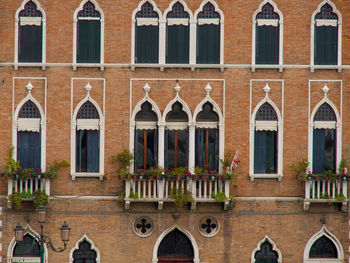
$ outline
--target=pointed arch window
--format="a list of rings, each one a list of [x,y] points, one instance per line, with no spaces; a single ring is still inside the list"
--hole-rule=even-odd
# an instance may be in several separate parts
[[[259,251],[255,252],[255,263],[278,263],[278,254],[277,252],[273,250],[273,246],[271,245],[269,241],[266,240],[261,246]]]
[[[25,5],[23,10],[19,12],[18,17],[18,62],[36,62],[40,63],[43,62],[43,33],[45,29],[43,27],[43,13],[38,9],[37,4],[30,0]]]
[[[172,6],[172,10],[167,14],[166,41],[166,63],[189,64],[189,44],[190,38],[189,21],[190,15],[184,10],[184,6],[179,2],[177,2]]]
[[[185,111],[183,111],[183,105],[177,101],[172,106],[172,110],[167,114],[166,119],[165,142],[165,167],[170,169],[180,167],[187,167],[188,165],[189,134],[188,129],[188,117]]]
[[[17,135],[17,160],[19,160],[22,168],[35,168],[33,169],[41,168],[41,124],[40,126],[41,119],[41,115],[39,110],[35,104],[29,99],[22,107],[19,112],[18,116]]]
[[[218,126],[219,118],[217,114],[213,109],[213,105],[209,102],[203,104],[202,110],[197,116],[196,121],[195,144],[195,165],[200,167],[208,171],[210,170],[214,170],[218,171],[219,165],[218,161],[219,151],[219,133]]]
[[[316,113],[314,117],[313,142],[313,173],[322,173],[328,170],[335,172],[336,170],[336,154],[337,150],[336,144],[337,136],[336,125],[336,121],[337,121],[335,112],[329,104],[325,102],[319,108]]]
[[[76,63],[102,63],[102,48],[103,44],[102,31],[102,24],[103,22],[101,12],[97,10],[95,4],[91,1],[86,1],[82,8],[76,15],[75,22],[76,20]]]
[[[254,174],[277,174],[278,142],[278,118],[276,113],[272,106],[266,101],[259,109],[256,114],[255,119],[254,144]]]
[[[339,64],[338,58],[339,48],[339,33],[340,35],[339,26],[339,17],[331,5],[326,2],[320,9],[320,10],[314,17],[314,65],[335,65]]]
[[[197,64],[220,64],[220,50],[221,42],[220,44],[221,32],[221,17],[219,12],[215,11],[215,6],[209,2],[204,5],[202,11],[198,13],[197,20]]]
[[[158,135],[157,120],[158,122],[157,114],[152,110],[152,106],[150,102],[146,101],[141,106],[141,110],[136,114],[135,119],[136,124],[135,129],[135,141],[134,145],[135,149],[135,170],[142,169],[148,169],[151,167],[156,167],[158,163]]]
[[[96,259],[97,257],[97,253],[91,248],[91,244],[86,240],[83,240],[79,245],[79,249],[75,250],[73,253],[73,263],[97,263]]]
[[[91,173],[98,173],[100,170],[100,134],[99,123],[100,119],[99,114],[95,106],[90,101],[86,101],[81,107],[77,115],[76,140],[76,172]]]
[[[273,5],[268,2],[262,6],[261,11],[256,15],[255,20],[256,20],[255,25],[255,64],[279,64],[280,58],[280,37],[281,33],[280,31],[281,27],[280,22],[280,16],[275,10]]]
[[[327,236],[324,235],[315,241],[310,250],[309,257],[310,258],[318,258],[322,259],[327,258],[333,258],[337,259],[338,258],[338,254],[337,249],[335,245]]]
[[[39,262],[40,260],[40,249],[39,242],[33,237],[29,234],[25,234],[23,237],[23,241],[19,242],[18,241],[14,247],[12,261],[9,262]]]
[[[135,42],[135,63],[158,63],[159,59],[159,17],[158,13],[154,10],[153,5],[149,2],[145,2],[142,6],[140,11],[136,13]]]

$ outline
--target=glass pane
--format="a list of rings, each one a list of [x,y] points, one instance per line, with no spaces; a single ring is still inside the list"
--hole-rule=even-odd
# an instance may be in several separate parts
[[[262,174],[266,173],[266,132],[264,131],[255,131],[254,151],[254,173],[258,174]]]
[[[172,169],[176,167],[187,167],[188,165],[188,131],[186,130],[167,130],[165,139],[167,139],[166,157],[167,161],[166,162],[167,166],[166,168]],[[175,163],[175,157],[176,155],[176,159],[177,163]]]
[[[142,130],[135,130],[135,170],[142,169],[144,169],[144,131]]]
[[[77,63],[100,63],[100,42],[101,26],[99,20],[78,20],[77,31]]]
[[[190,239],[181,232],[179,230],[175,229],[166,236],[163,239],[159,246],[158,251],[158,257],[167,258],[185,258],[189,257],[189,258],[193,257],[194,254],[192,245]]]
[[[317,65],[337,65],[338,59],[338,27],[326,26],[315,26],[315,58],[314,63]]]
[[[87,133],[87,172],[99,172],[99,131],[97,130],[88,130]]]
[[[334,244],[328,237],[324,236],[323,236],[316,240],[312,247],[311,246],[309,257],[312,258],[338,258],[338,253],[336,248]]]
[[[218,171],[218,153],[218,130],[216,129],[209,129],[208,132],[209,137],[208,152],[208,169],[210,170],[214,170]]]
[[[336,151],[335,152],[336,147],[335,142],[336,144],[335,133],[336,129],[326,129],[325,132],[325,141],[324,146],[325,144],[324,157],[324,170],[330,170],[334,172],[336,171],[335,157]]]
[[[40,251],[39,244],[31,235],[27,234],[23,236],[23,241],[21,242],[16,243],[15,248],[14,246],[13,256],[16,257],[36,257],[40,256]]]
[[[167,136],[165,138],[167,141],[166,156],[167,164],[167,168],[172,169],[175,167],[175,162],[174,164],[175,156],[175,131],[173,130],[167,130],[166,133]]]
[[[177,167],[187,167],[188,165],[188,134],[187,130],[179,130],[178,133],[178,145],[177,158],[178,164],[177,162]]]
[[[256,64],[279,64],[279,26],[275,27],[276,26],[260,26],[256,25]]]
[[[277,171],[277,146],[277,136],[276,131],[267,131],[266,134],[266,172],[267,174],[276,173]]]
[[[255,253],[255,263],[277,263],[278,255],[279,254],[275,251],[273,249],[272,245],[267,241],[263,243],[260,250]]]

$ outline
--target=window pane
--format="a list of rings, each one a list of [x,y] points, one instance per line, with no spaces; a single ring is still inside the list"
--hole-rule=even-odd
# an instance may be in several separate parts
[[[219,134],[217,129],[209,129],[208,132],[209,137],[208,152],[208,169],[210,170],[214,170],[218,171],[218,154]]]
[[[156,167],[157,165],[157,160],[158,150],[157,152],[158,144],[158,131],[156,130],[146,130],[146,141],[144,134],[145,134],[145,130],[135,130],[135,168],[136,170],[141,169],[148,169],[151,167]],[[144,147],[145,143],[147,143],[146,152],[146,168],[144,165]]]
[[[323,236],[316,240],[312,247],[311,246],[309,257],[312,258],[338,258],[338,253],[336,248],[334,244],[328,237],[324,236]]]
[[[316,65],[337,65],[338,49],[338,27],[326,26],[316,26],[315,29],[315,61],[314,61]]]
[[[220,64],[220,25],[214,25],[210,24],[208,25],[203,25],[197,26],[197,64]]]
[[[255,135],[254,162],[254,173],[261,174],[268,174],[277,172],[277,131],[255,131]]]
[[[159,27],[157,26],[137,26],[136,29],[136,37],[135,35],[136,42],[135,63],[158,63],[159,47]]]
[[[336,165],[335,161],[336,151],[336,129],[314,129],[313,134],[313,173],[322,173],[327,170],[336,171]]]
[[[76,172],[99,172],[99,131],[93,130],[77,130],[76,147]]]
[[[22,25],[24,26],[19,25],[19,40],[18,61],[21,62],[42,62],[42,26],[28,25]]]
[[[166,151],[165,155],[166,157],[165,166],[170,169],[174,168],[175,152],[175,131],[173,130],[166,130],[165,133],[165,151]]]
[[[78,20],[77,31],[78,36],[77,37],[77,63],[100,63],[100,40],[101,28],[99,20]]]
[[[279,26],[275,27],[276,26],[258,26],[257,24],[256,29],[256,64],[279,64]]]
[[[144,168],[143,162],[144,158],[144,131],[142,130],[135,130],[135,170],[142,169]]]
[[[206,169],[206,164],[208,164],[208,170],[214,170],[218,171],[218,166],[219,134],[217,129],[196,129],[195,150],[195,165],[200,167],[204,169]],[[208,131],[208,149],[206,149],[206,134]],[[206,161],[206,152],[208,155],[208,161]]]
[[[335,137],[335,129],[326,129],[325,132],[325,144],[324,142],[325,147],[324,166],[324,170],[330,170],[335,172],[336,171],[335,158],[336,150],[335,152],[336,147],[335,145],[336,141]]]
[[[186,130],[166,130],[165,137],[166,142],[165,143],[165,153],[166,159],[165,166],[170,169],[172,169],[176,167],[187,167],[188,165],[188,131]],[[176,166],[175,159],[175,155],[176,157],[177,164]]]
[[[173,26],[167,26],[167,37],[166,44],[167,42],[166,57],[166,63],[189,63],[189,27],[187,26],[179,25],[175,25]]]
[[[41,135],[39,132],[19,131],[17,133],[17,159],[20,160],[20,164],[22,168],[32,168],[36,169],[41,167]]]
[[[39,244],[31,235],[27,234],[25,236],[24,234],[23,241],[21,242],[17,242],[14,248],[13,255],[15,257],[39,257],[40,255],[40,251]],[[15,258],[14,260],[10,262],[16,262]]]
[[[177,158],[178,160],[177,167],[187,167],[188,165],[188,134],[187,130],[179,130],[178,133],[178,147]]]
[[[205,153],[206,149],[205,140],[205,129],[196,129],[195,136],[195,165],[204,169],[205,167]]]

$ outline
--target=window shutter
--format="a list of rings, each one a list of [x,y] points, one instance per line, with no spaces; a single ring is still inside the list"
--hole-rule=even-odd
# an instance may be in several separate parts
[[[77,53],[77,63],[100,63],[100,46],[101,28],[99,20],[78,20]]]
[[[326,26],[315,26],[315,65],[337,65],[338,49],[338,27]]]
[[[178,25],[175,25],[171,26],[167,26],[167,46],[166,63],[175,63],[188,64],[189,62],[189,28],[188,26]]]
[[[81,172],[85,170],[86,168],[86,137],[85,130],[77,130],[76,133],[76,172]]]
[[[22,168],[41,168],[41,137],[39,132],[19,131],[17,133],[17,160],[20,160],[20,164]]]
[[[87,172],[99,172],[99,131],[93,130],[88,130],[87,133]]]
[[[178,135],[178,139],[177,158],[177,167],[187,167],[188,165],[188,131],[187,129],[185,130],[177,130]]]
[[[279,26],[260,26],[256,25],[256,64],[279,64]]]
[[[158,132],[155,130],[147,130],[147,143],[146,166],[148,170],[151,167],[156,167],[157,163],[155,161],[155,148],[156,144],[155,140],[156,138],[155,134]]]
[[[135,145],[134,143],[135,151],[135,170],[142,169],[143,169],[143,145],[144,141],[143,134],[143,130],[139,130],[135,129]]]
[[[136,34],[135,39],[136,43],[135,46],[136,50],[135,55],[135,63],[158,63],[159,51],[159,26],[149,26],[143,25],[145,26],[136,26]]]
[[[276,144],[276,131],[266,131],[266,173],[276,173],[276,159],[277,155]]]
[[[258,174],[262,174],[266,173],[266,132],[264,131],[255,131],[254,153],[254,173]]]
[[[334,129],[325,129],[325,144],[324,163],[324,170],[330,170],[334,172],[336,172],[336,146],[336,130]]]
[[[313,134],[313,173],[320,173],[324,172],[324,166],[325,146],[325,129],[314,129]]]
[[[197,26],[197,64],[220,64],[220,25],[206,24],[204,25]]]
[[[19,50],[18,55],[19,53],[18,61],[21,62],[42,62],[42,26],[28,25],[22,25],[24,26],[19,25]]]
[[[203,129],[196,129],[195,136],[195,144],[196,142],[195,149],[195,158],[196,166],[198,166],[202,168],[205,168],[205,130]]]

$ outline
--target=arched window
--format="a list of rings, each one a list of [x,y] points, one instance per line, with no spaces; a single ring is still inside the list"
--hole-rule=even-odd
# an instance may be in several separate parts
[[[99,7],[95,1],[89,0],[88,1],[84,0],[74,14],[74,44],[74,54],[73,60],[74,64],[77,63],[103,63],[103,42],[104,20],[103,12]]]
[[[321,173],[325,171],[330,170],[334,172],[336,171],[336,154],[337,150],[336,144],[337,138],[336,124],[337,120],[335,112],[329,104],[325,102],[318,109],[314,117],[313,142],[313,173]]]
[[[189,23],[190,15],[185,10],[184,6],[180,2],[176,2],[172,7],[171,11],[167,13],[166,20],[167,18],[166,41],[166,63],[189,64],[189,50],[190,36]]]
[[[282,55],[282,46],[281,40],[282,32],[281,13],[278,9],[274,7],[276,5],[271,1],[264,1],[258,12],[257,10],[253,19],[253,33],[255,30],[255,34],[253,37],[255,38],[255,42],[253,45],[255,51],[253,64],[273,64],[275,65],[282,64],[280,58]]]
[[[255,253],[255,263],[278,263],[278,254],[277,252],[273,250],[273,247],[267,240],[261,245],[260,250]]]
[[[97,255],[96,251],[95,251],[91,249],[91,245],[88,241],[84,240],[79,244],[79,249],[75,250],[73,253],[73,263],[97,263],[96,259]]]
[[[211,2],[207,2],[197,16],[197,60],[196,60],[198,64],[220,64],[221,35],[221,16],[219,12],[215,10],[215,6]]]
[[[141,6],[141,10],[137,12],[135,16],[136,20],[135,33],[135,63],[158,63],[159,59],[159,15],[154,9],[153,5],[147,1]]]
[[[35,168],[33,169],[41,168],[41,124],[40,126],[41,119],[41,115],[39,110],[35,104],[29,99],[22,107],[19,112],[18,116],[17,135],[17,160],[19,160],[22,168]]]
[[[81,107],[77,115],[76,144],[76,172],[98,173],[100,169],[99,170],[100,160],[100,137],[99,122],[100,118],[97,109],[90,101],[86,101]]]
[[[219,141],[219,133],[218,126],[219,118],[217,114],[213,109],[213,105],[209,102],[206,102],[203,106],[201,112],[197,115],[196,122],[195,147],[195,165],[200,167],[208,171],[210,170],[214,170],[218,171]]]
[[[319,239],[315,241],[310,250],[309,257],[310,258],[338,258],[338,255],[336,247],[332,241],[327,237],[324,235],[319,238]]]
[[[45,15],[42,9],[37,5],[37,1],[31,0],[22,3],[25,3],[24,7],[17,10],[16,17],[16,44],[18,49],[16,51],[17,55],[15,57],[16,62],[36,62],[38,63],[45,62],[44,56],[45,56],[44,38],[45,32]]]
[[[151,167],[156,167],[158,164],[158,137],[157,120],[158,122],[157,114],[152,110],[152,106],[150,102],[146,101],[141,106],[141,110],[136,114],[135,119],[136,124],[135,129],[135,141],[134,145],[135,151],[135,170],[142,169],[148,169]]]
[[[177,101],[172,105],[172,109],[166,116],[165,144],[165,167],[170,169],[180,167],[188,167],[188,151],[189,147],[188,124],[188,116],[183,109],[183,105]]]
[[[278,142],[278,118],[276,113],[272,106],[266,101],[258,110],[255,116],[254,146],[254,174],[277,174]]]
[[[337,65],[341,64],[341,24],[340,22],[341,18],[340,14],[336,9],[334,5],[329,1],[324,1],[314,13],[312,18],[313,32],[313,37],[312,41],[313,49],[313,61],[314,65]]]
[[[40,260],[40,247],[38,241],[33,237],[29,234],[25,234],[23,237],[23,241],[21,242],[16,243],[13,250],[13,255],[11,263],[12,262],[39,262]]]

